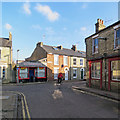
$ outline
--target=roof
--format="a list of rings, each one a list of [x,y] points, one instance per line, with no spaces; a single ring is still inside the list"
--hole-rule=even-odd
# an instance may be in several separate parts
[[[0,47],[12,47],[12,41],[9,40],[9,38],[0,38]]]
[[[104,31],[120,23],[120,20],[107,27],[89,36],[90,37],[85,38],[85,40],[93,36],[95,36],[95,35]]]
[[[19,67],[47,67],[45,65],[40,62],[31,62],[25,61],[20,63],[19,62]]]
[[[69,56],[82,57],[86,57],[86,52],[82,51],[77,51],[79,50],[75,51],[71,49],[67,49],[65,48],[61,49],[54,46],[43,45],[42,48],[48,53],[56,54]],[[56,49],[53,48],[58,48]]]

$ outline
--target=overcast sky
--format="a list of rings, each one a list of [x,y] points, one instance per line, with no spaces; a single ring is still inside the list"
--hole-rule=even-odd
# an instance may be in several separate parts
[[[17,54],[16,56],[17,50],[17,49],[21,50],[19,52],[19,59],[23,59],[29,57],[32,53],[35,47],[37,42],[41,41],[44,43],[42,44],[50,45],[54,46],[61,45],[65,48],[71,48],[72,45],[75,44],[77,45],[77,49],[85,51],[86,47],[84,42],[86,37],[87,37],[95,32],[95,22],[96,24],[98,18],[100,18],[104,20],[104,24],[107,26],[117,21],[118,19],[118,4],[117,2],[111,3],[113,2],[90,2],[86,3],[82,2],[67,2],[62,3],[62,2],[58,3],[52,2],[53,3],[33,2],[10,2],[6,3],[2,3],[2,33],[1,37],[9,37],[9,31],[11,31],[13,36],[13,60],[16,60]],[[45,37],[42,36],[44,35]]]

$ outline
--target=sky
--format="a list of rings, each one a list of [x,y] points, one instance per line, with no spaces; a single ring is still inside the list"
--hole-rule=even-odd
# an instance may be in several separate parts
[[[94,33],[95,33],[95,22],[96,24],[98,18],[104,20],[104,25],[108,26],[112,24],[117,21],[118,21],[118,3],[116,2],[3,2],[2,5],[2,34],[0,34],[0,37],[9,37],[9,32],[13,33],[12,34],[13,48],[13,60],[15,61],[17,57],[17,49],[19,49],[19,60],[23,60],[31,55],[35,48],[37,43],[39,42],[43,42],[43,44],[47,45],[56,46],[61,45],[64,47],[62,48],[67,48],[71,49],[72,45],[77,45],[77,49],[80,50],[85,51],[86,49],[85,42],[85,38],[89,36]]]

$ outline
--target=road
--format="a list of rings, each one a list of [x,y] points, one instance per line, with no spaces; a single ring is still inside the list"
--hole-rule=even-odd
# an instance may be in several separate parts
[[[71,86],[76,84],[78,83],[68,82],[61,84],[63,85],[57,86],[54,84],[56,83],[50,82],[46,83],[40,84],[33,84],[20,86],[10,85],[3,85],[3,91],[18,91],[24,93],[24,94],[26,97],[27,102],[31,118],[118,118],[118,103],[104,99],[88,94],[84,94],[78,91],[75,91],[71,89]]]

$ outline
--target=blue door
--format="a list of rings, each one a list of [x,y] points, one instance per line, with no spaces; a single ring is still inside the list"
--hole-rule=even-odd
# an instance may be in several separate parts
[[[29,81],[32,82],[33,82],[34,78],[34,69],[30,69],[29,72]]]

